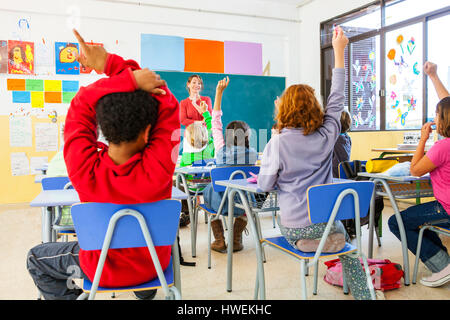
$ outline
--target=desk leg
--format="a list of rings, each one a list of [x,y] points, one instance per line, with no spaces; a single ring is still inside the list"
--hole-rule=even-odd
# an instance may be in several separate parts
[[[370,204],[369,223],[369,229],[368,248],[368,258],[372,258],[373,256],[373,237],[374,231],[375,201],[375,192],[376,186],[376,182],[375,184]]]
[[[227,291],[230,292],[232,291],[232,269],[233,249],[233,232],[234,224],[233,226],[234,208],[234,196],[236,192],[235,190],[230,188],[228,195],[228,235],[227,240],[228,244],[227,249]]]
[[[51,242],[52,240],[52,227],[51,229],[52,221],[52,208],[50,207],[43,207],[41,208],[42,212],[42,242],[44,243]]]
[[[174,283],[175,287],[179,290],[180,296],[181,294],[181,285],[180,266],[180,260],[179,254],[178,243],[177,238],[172,246],[173,270],[174,270]],[[177,231],[177,237],[178,235],[179,231],[178,233]]]
[[[256,223],[256,218],[251,209],[248,202],[247,198],[242,190],[236,189],[230,189],[228,197],[229,204],[229,208],[228,212],[230,225],[228,230],[233,229],[232,221],[234,213],[234,202],[235,194],[238,193],[245,210],[252,234],[255,241],[255,246],[257,262],[257,278],[256,282],[259,290],[259,297],[261,300],[265,300],[265,285],[264,272],[263,257],[261,243],[258,230]],[[232,285],[232,267],[233,243],[232,238],[229,241],[228,250],[227,281],[227,291],[231,293]],[[229,236],[233,236],[233,232],[228,231]]]
[[[196,225],[195,227],[196,221],[194,211],[192,207],[192,197],[190,194],[185,176],[185,175],[181,173],[177,173],[176,178],[176,186],[179,190],[180,184],[180,180],[181,180],[183,184],[184,190],[188,197],[187,201],[189,213],[191,224],[190,223],[191,235],[191,253],[193,258],[197,257],[196,256]]]
[[[383,184],[385,190],[388,195],[390,201],[396,218],[399,229],[402,248],[403,259],[404,277],[404,283],[407,287],[410,283],[409,262],[406,233],[405,231],[402,219],[397,204],[390,188],[388,184],[385,180],[381,179],[375,179],[372,181],[376,184],[379,183]]]

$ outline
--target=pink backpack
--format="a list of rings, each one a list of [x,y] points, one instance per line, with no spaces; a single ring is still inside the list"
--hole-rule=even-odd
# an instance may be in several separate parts
[[[375,289],[383,291],[395,289],[401,287],[401,279],[404,275],[400,264],[393,263],[387,259],[382,260],[374,259],[367,259],[370,273],[372,280]],[[338,286],[343,286],[342,265],[339,259],[334,259],[324,263],[328,268],[323,280],[330,284]],[[360,260],[364,269],[364,266],[361,259]]]

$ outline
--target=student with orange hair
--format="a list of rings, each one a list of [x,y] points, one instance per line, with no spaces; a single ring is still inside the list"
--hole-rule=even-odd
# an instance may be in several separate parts
[[[279,197],[280,213],[279,226],[282,234],[293,248],[311,252],[316,250],[326,227],[326,223],[313,224],[308,220],[307,199],[307,190],[309,186],[332,183],[332,158],[334,146],[341,131],[341,114],[344,110],[344,86],[345,82],[344,59],[344,50],[349,41],[339,26],[332,40],[335,57],[335,67],[333,74],[331,91],[325,112],[322,108],[315,96],[314,89],[307,85],[293,85],[288,88],[276,104],[276,121],[278,125],[279,134],[273,136],[264,149],[258,181],[258,187],[263,191],[269,191],[277,187]],[[357,254],[351,253],[339,257],[341,261],[350,290],[354,298],[360,300],[372,298],[364,272]],[[348,236],[343,225],[340,221],[335,221],[322,252],[339,252],[345,245],[345,241]]]

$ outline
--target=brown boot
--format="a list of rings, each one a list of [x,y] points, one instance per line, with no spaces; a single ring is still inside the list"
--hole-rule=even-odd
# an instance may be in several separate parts
[[[211,220],[211,227],[215,240],[211,245],[211,249],[218,252],[224,253],[227,251],[227,247],[225,242],[224,231],[222,223],[223,222],[219,219],[215,220]]]
[[[240,251],[243,249],[242,238],[242,233],[244,230],[247,224],[247,218],[244,216],[240,216],[236,218],[235,219],[235,220],[233,228],[233,252]]]

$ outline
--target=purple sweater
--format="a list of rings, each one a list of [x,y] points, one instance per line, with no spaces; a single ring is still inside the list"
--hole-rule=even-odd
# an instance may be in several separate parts
[[[284,227],[294,228],[301,228],[311,225],[308,214],[306,190],[309,186],[332,183],[332,159],[333,149],[341,130],[340,117],[344,107],[344,94],[345,74],[343,68],[333,69],[332,85],[322,126],[309,135],[303,136],[303,128],[283,128],[279,134],[273,136],[264,149],[258,181],[258,187],[264,191],[268,191],[278,188],[281,223]]]

